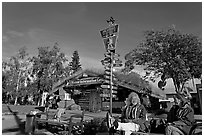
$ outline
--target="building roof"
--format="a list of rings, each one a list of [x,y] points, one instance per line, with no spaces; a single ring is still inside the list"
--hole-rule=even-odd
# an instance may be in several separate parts
[[[156,98],[164,98],[162,99],[166,98],[165,92],[164,92],[160,89],[157,87],[156,87],[152,84],[142,79],[138,73],[132,72],[127,74],[119,73],[115,73],[116,78],[117,76],[118,81],[118,85],[121,86],[134,90],[140,93],[147,93]]]
[[[140,78],[140,75],[134,72],[132,72],[128,74],[124,74],[120,72],[114,72],[114,73],[116,80],[117,81],[113,81],[116,85],[127,88],[139,93],[146,93],[156,98],[162,98],[164,99],[166,97],[163,91],[158,88],[157,88]],[[87,75],[91,77],[100,77],[104,79],[104,71],[95,70],[85,69],[87,70],[83,70],[79,71],[72,75],[66,78],[59,81],[58,83],[54,84],[52,92],[56,91],[58,89],[67,85],[68,81],[76,80],[77,79],[83,77],[83,75]]]

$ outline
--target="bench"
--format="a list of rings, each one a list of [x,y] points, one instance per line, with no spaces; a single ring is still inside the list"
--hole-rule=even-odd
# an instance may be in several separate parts
[[[56,110],[49,110],[46,112],[38,113],[36,116],[35,129],[40,129],[37,127],[41,124],[45,126],[45,128],[51,128],[51,129],[51,131],[54,131],[52,128],[56,129],[62,129],[58,131],[57,130],[58,134],[73,134],[73,132],[75,132],[74,134],[79,134],[83,133],[83,125],[84,115],[84,111],[82,111],[82,114],[74,114],[67,118],[65,114],[65,109],[58,109]],[[74,127],[79,127],[79,129],[75,130],[77,129]],[[80,133],[77,132],[80,131]]]
[[[65,113],[65,109],[60,108],[56,110],[51,110],[51,109],[46,112],[41,112],[37,114],[36,113],[35,124],[35,129],[39,130],[39,126],[40,124],[42,125],[46,128],[58,128],[62,129],[62,131],[68,132],[69,120],[69,119],[64,120],[62,121],[61,119],[64,113]]]

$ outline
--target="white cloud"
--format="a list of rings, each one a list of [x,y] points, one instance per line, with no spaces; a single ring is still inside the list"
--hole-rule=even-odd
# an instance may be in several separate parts
[[[28,37],[32,40],[36,40],[41,38],[43,34],[44,35],[48,35],[47,34],[44,30],[36,28],[33,28],[29,30],[28,33]]]
[[[9,39],[8,36],[4,35],[2,37],[2,42],[8,42]]]
[[[8,30],[10,31],[5,32],[12,37],[21,37],[25,35],[23,33],[12,30]]]
[[[102,68],[103,68],[102,64],[101,64],[100,60],[95,59],[90,57],[86,57],[82,56],[84,57],[80,56],[80,60],[81,64],[84,69],[89,68],[99,68],[97,69]]]

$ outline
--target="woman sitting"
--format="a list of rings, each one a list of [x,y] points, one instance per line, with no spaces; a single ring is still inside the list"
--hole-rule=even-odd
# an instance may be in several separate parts
[[[133,92],[129,94],[127,101],[126,107],[123,109],[121,118],[122,118],[121,122],[117,122],[119,121],[115,119],[108,113],[107,112],[108,127],[111,129],[123,131],[125,131],[125,135],[130,135],[131,133],[140,131],[144,132],[147,130],[146,119],[146,111],[145,107],[141,104],[139,96],[134,92]]]

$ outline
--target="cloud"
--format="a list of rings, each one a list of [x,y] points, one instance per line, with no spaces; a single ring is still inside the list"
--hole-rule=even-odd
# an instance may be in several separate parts
[[[101,64],[100,60],[95,59],[90,57],[84,56],[80,56],[80,61],[82,65],[82,67],[86,69],[87,68],[99,68],[97,69],[102,68],[103,68],[102,64]]]
[[[8,36],[4,35],[2,37],[2,42],[8,42],[9,39]]]
[[[8,41],[13,39],[12,38],[22,37],[25,35],[23,33],[12,30],[8,30],[6,33],[2,32],[5,33],[1,35],[3,35],[2,38],[2,42],[7,43],[5,42],[10,42]]]
[[[24,36],[24,34],[20,32],[12,30],[10,30],[6,32],[9,36],[14,37],[20,37]]]
[[[39,41],[39,39],[43,38],[41,37],[42,35],[43,34],[45,33],[40,29],[30,29],[28,32],[28,38],[33,41]],[[40,35],[41,33],[41,36]]]

